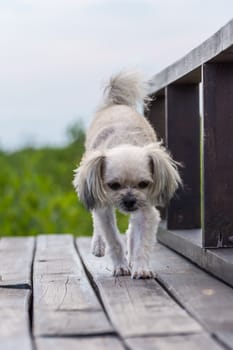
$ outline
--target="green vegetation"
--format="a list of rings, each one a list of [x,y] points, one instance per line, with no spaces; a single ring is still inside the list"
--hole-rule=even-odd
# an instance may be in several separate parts
[[[1,198],[0,203],[0,236],[36,235],[42,233],[72,233],[77,236],[80,235],[91,235],[92,231],[92,225],[91,216],[78,200],[72,185],[73,172],[80,160],[84,149],[84,134],[82,129],[77,125],[69,129],[69,144],[63,148],[57,148],[45,147],[40,149],[26,148],[16,152],[8,153],[0,150],[0,194]],[[127,225],[127,217],[122,215],[118,215],[119,228],[123,231]]]

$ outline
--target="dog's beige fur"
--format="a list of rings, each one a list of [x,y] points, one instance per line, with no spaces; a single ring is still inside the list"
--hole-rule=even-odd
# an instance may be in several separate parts
[[[121,73],[111,79],[105,90],[105,96],[103,104],[99,109],[86,135],[86,150],[80,165],[75,174],[74,185],[79,195],[80,199],[92,213],[93,217],[94,229],[92,244],[92,253],[97,256],[103,256],[105,252],[105,242],[107,242],[114,267],[114,275],[131,274],[132,278],[147,278],[154,277],[149,265],[151,247],[160,219],[156,206],[163,206],[167,204],[181,182],[176,163],[157,139],[155,132],[147,120],[140,114],[136,110],[137,103],[146,98],[146,86],[137,75],[128,73]],[[128,263],[125,257],[124,250],[117,227],[114,212],[114,207],[123,212],[130,213],[130,224],[127,232],[128,242]]]

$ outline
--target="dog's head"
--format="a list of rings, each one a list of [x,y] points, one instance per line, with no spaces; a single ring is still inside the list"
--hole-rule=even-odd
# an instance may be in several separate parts
[[[85,156],[76,172],[73,183],[79,195],[80,199],[89,210],[107,206],[114,206],[121,211],[128,213],[149,205],[160,206],[165,206],[171,198],[179,185],[181,181],[177,168],[177,163],[173,160],[160,143],[154,143],[141,147],[129,145],[124,145],[109,149],[104,152],[98,151],[94,151]]]

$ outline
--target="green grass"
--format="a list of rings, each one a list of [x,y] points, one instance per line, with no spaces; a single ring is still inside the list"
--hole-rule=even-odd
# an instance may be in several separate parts
[[[45,147],[40,149],[26,148],[16,152],[8,153],[0,150],[0,194],[1,198],[0,203],[0,236],[36,235],[42,233],[72,233],[77,236],[92,234],[92,226],[91,215],[82,205],[79,201],[72,186],[73,170],[79,162],[83,153],[84,133],[79,127],[74,127],[70,129],[70,142],[65,148],[53,148]],[[119,213],[118,218],[119,227],[122,232],[127,228],[127,218]]]

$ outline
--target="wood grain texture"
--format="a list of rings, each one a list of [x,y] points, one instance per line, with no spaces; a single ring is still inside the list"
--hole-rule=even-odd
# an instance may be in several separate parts
[[[80,310],[72,311],[65,311],[67,310],[59,311],[44,311],[39,312],[35,310],[34,328],[34,335],[37,336],[78,336],[89,335],[91,336],[101,334],[109,334],[114,333],[106,318],[102,311],[94,311],[96,310],[88,311],[78,311]]]
[[[116,337],[104,336],[96,336],[98,337],[68,338],[37,338],[36,341],[37,350],[55,350],[53,349],[60,350],[79,350],[77,349],[84,350],[123,350],[124,348],[120,341]]]
[[[183,186],[179,188],[169,204],[167,214],[167,225],[168,229],[191,229],[201,227],[200,218],[201,211],[200,206],[200,126],[199,103],[199,88],[198,84],[194,84],[174,85],[176,84],[166,87],[166,144],[174,159],[183,165],[179,169],[183,183]]]
[[[219,350],[224,349],[214,341],[209,335],[201,333],[201,334],[184,335],[180,336],[158,337],[152,337],[130,338],[126,339],[126,344],[131,348],[129,349],[138,350],[176,350],[174,349],[181,350],[205,350],[209,349],[214,350]]]
[[[34,247],[35,241],[33,237],[14,237],[10,238],[1,238],[0,241],[0,286],[10,287],[14,286],[20,288],[31,288],[31,270],[32,262],[34,251]]]
[[[184,258],[167,248],[157,243],[154,248],[152,266],[157,275],[158,279],[183,307],[199,321],[209,333],[225,332],[233,333],[233,293],[232,288],[200,269]]]
[[[118,332],[124,337],[156,335],[172,335],[181,333],[183,334],[200,332],[201,328],[198,323],[191,318],[183,309],[176,304],[155,280],[133,280],[128,276],[117,278],[112,277],[108,267],[109,263],[107,258],[97,258],[89,253],[90,239],[80,238],[77,241],[78,248],[85,265],[97,286],[103,302],[112,323]]]
[[[0,288],[0,312],[1,316],[0,329],[0,350],[14,350],[19,349],[19,343],[20,345],[20,350],[33,350],[31,340],[29,321],[29,310],[30,296],[31,292],[29,290],[6,288]]]
[[[40,235],[37,240],[37,246],[34,264],[33,284],[34,286],[34,335],[68,335],[95,334],[107,332],[112,332],[112,328],[109,323],[95,294],[88,280],[74,246],[73,237],[70,235]]]
[[[233,125],[233,63],[208,63],[203,66],[203,91],[204,113],[204,121],[203,164],[203,174],[204,178],[203,191],[204,195],[203,214],[203,246],[212,248],[227,247],[233,247],[233,151],[233,139],[232,135]]]
[[[5,287],[4,288],[0,287],[0,309],[4,308],[8,308],[15,309],[15,308],[19,309],[23,311],[28,311],[30,302],[31,295],[31,291],[29,290],[13,288],[9,288]]]

